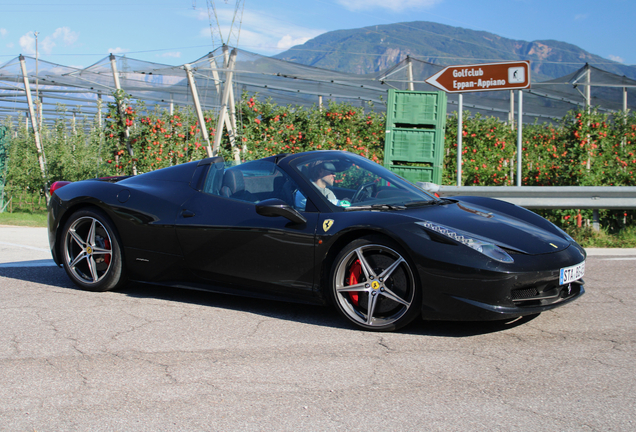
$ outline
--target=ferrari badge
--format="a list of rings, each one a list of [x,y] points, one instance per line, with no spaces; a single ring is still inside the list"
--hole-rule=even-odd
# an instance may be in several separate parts
[[[325,219],[323,223],[323,228],[324,232],[327,232],[332,226],[334,222],[334,220],[330,219]]]

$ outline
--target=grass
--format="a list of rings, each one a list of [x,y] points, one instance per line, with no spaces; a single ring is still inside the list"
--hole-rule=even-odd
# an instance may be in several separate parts
[[[598,232],[590,227],[577,228],[572,230],[567,231],[579,244],[585,248],[595,247],[602,248],[636,248],[636,226],[630,226],[624,228],[617,232],[611,233],[606,229],[601,228]]]
[[[0,225],[26,226],[31,227],[47,227],[47,212],[44,210],[35,211],[21,210],[10,213],[7,211],[0,213]]]
[[[582,246],[586,248],[592,247],[605,248],[636,248],[636,226],[628,226],[617,232],[611,233],[604,228],[597,232],[590,227],[576,228],[568,228],[568,233]],[[19,210],[12,213],[6,212],[0,213],[0,225],[28,226],[33,227],[47,227],[47,214],[45,210],[38,210],[34,211],[24,210]]]

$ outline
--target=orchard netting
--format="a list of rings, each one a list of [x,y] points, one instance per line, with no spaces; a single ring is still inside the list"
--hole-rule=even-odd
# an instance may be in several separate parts
[[[228,68],[229,47],[222,47],[188,64],[194,79],[188,80],[186,65],[172,66],[112,55],[84,69],[79,69],[20,56],[0,66],[0,118],[25,116],[28,107],[21,61],[22,57],[32,96],[44,122],[52,123],[61,116],[91,116],[98,119],[106,110],[102,107],[114,101],[113,94],[116,89],[115,71],[121,89],[137,101],[143,101],[146,105],[169,109],[194,105],[191,82],[196,89],[203,111],[217,112],[221,104]],[[238,99],[245,95],[258,94],[259,99],[269,99],[278,105],[319,106],[331,102],[343,102],[361,106],[372,106],[374,110],[382,112],[386,110],[387,93],[390,88],[405,90],[409,87],[408,71],[411,66],[413,88],[417,91],[437,90],[424,81],[440,70],[442,66],[414,58],[405,58],[391,68],[376,73],[361,75],[322,69],[263,56],[238,49],[233,70],[232,97]],[[523,107],[523,119],[524,123],[546,122],[563,117],[567,112],[586,106],[585,87],[592,86],[590,104],[602,111],[613,112],[636,108],[636,81],[609,73],[587,64],[565,76],[541,83],[533,83],[531,89],[524,90]],[[475,93],[464,93],[463,106],[473,114],[479,113],[505,120],[511,118],[511,96],[510,90]],[[448,94],[448,114],[458,110],[458,94]]]

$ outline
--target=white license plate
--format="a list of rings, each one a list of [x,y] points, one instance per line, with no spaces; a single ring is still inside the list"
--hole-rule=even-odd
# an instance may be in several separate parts
[[[563,285],[577,280],[583,277],[585,268],[585,260],[579,264],[569,267],[560,269],[559,285]]]

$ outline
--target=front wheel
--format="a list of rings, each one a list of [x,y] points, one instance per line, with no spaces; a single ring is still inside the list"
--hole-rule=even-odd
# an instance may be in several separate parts
[[[342,250],[335,259],[331,272],[331,285],[330,294],[340,313],[355,325],[365,330],[384,331],[392,331],[407,325],[417,317],[421,308],[421,293],[417,279],[405,254],[397,246],[382,238],[370,237],[355,240]]]
[[[125,282],[122,260],[121,244],[118,239],[114,226],[108,217],[101,211],[96,209],[78,211],[72,215],[65,225],[62,234],[62,250],[63,264],[66,272],[76,285],[84,289],[92,291],[108,291],[121,285]]]

